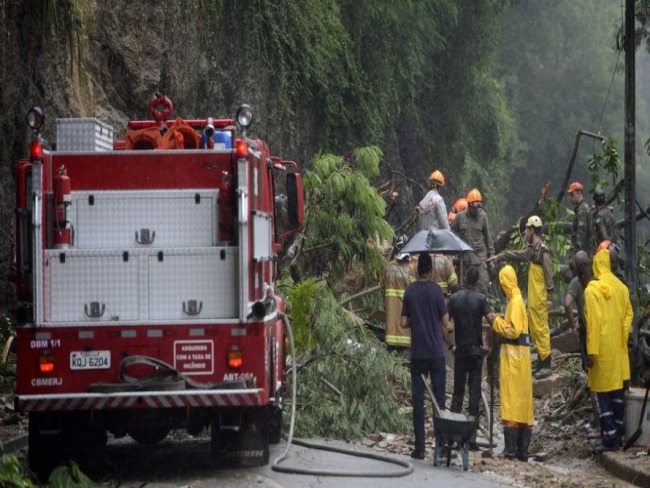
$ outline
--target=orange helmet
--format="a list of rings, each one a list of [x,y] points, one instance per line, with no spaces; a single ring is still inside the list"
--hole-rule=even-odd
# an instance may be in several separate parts
[[[456,213],[452,212],[449,212],[448,217],[448,223],[450,224],[454,221],[456,217]]]
[[[466,199],[468,204],[471,204],[477,202],[482,203],[483,199],[482,200],[482,195],[478,189],[474,188],[475,189],[470,190],[468,194]]]
[[[434,183],[439,185],[440,187],[444,187],[445,182],[444,177],[444,175],[438,170],[434,170],[436,171],[432,172],[429,178],[430,183]]]
[[[468,203],[467,199],[463,198],[459,198],[454,204],[454,209],[456,213],[457,213],[467,208],[468,204]]]
[[[567,190],[569,194],[577,190],[582,191],[584,190],[584,188],[582,184],[578,182],[574,182],[569,185],[568,190]]]
[[[604,250],[614,251],[618,252],[619,250],[618,246],[614,243],[613,243],[609,240],[603,240],[599,245],[596,250],[596,255],[599,251]]]

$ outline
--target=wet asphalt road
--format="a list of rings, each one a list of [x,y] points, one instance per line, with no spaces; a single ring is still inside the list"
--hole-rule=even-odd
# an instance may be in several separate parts
[[[352,486],[360,488],[404,488],[440,486],[451,487],[492,487],[503,486],[503,480],[488,477],[471,471],[463,472],[459,466],[444,467],[433,467],[430,462],[413,460],[405,456],[389,456],[396,459],[413,463],[414,469],[411,474],[401,477],[341,477],[282,473],[272,470],[271,465],[255,468],[227,469],[216,469],[211,465],[209,440],[167,440],[153,448],[139,445],[130,440],[110,441],[107,451],[107,458],[100,471],[92,476],[99,482],[111,479],[122,488],[169,488],[246,487],[303,488],[307,487],[338,488]],[[401,472],[405,469],[395,464],[302,447],[293,445],[281,466],[327,470],[342,470],[381,473]],[[328,445],[365,452],[377,453],[365,447],[332,441]],[[285,450],[286,444],[282,443],[271,447],[271,461],[275,460]]]

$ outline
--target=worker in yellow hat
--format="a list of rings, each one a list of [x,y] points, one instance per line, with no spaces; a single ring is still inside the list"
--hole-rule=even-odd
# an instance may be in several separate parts
[[[465,209],[458,212],[451,226],[451,230],[463,240],[472,247],[472,251],[463,253],[461,258],[464,269],[472,266],[477,267],[479,272],[478,291],[486,295],[488,294],[489,280],[487,258],[495,254],[487,213],[483,209],[483,198],[481,192],[475,188],[468,192]],[[459,208],[465,203],[460,200],[455,203]]]
[[[487,260],[501,260],[523,262],[529,263],[528,270],[528,304],[529,324],[533,342],[539,359],[534,377],[540,379],[552,374],[550,333],[548,321],[548,310],[552,305],[551,298],[554,292],[554,287],[551,264],[550,251],[541,236],[543,225],[541,218],[537,214],[528,218],[524,232],[524,240],[529,244],[525,250],[515,250],[505,251]]]
[[[439,190],[443,188],[445,183],[444,176],[438,169],[432,172],[429,178],[431,188],[420,202],[416,208],[418,215],[418,226],[419,230],[426,230],[432,227],[439,229],[449,229],[448,215],[445,203],[443,198],[440,194]]]

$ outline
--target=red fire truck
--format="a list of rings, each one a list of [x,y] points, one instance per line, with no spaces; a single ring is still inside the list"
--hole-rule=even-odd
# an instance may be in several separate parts
[[[148,107],[153,120],[131,121],[122,140],[113,140],[113,129],[94,118],[56,120],[56,143],[48,144],[39,133],[46,117],[38,107],[29,111],[28,122],[34,133],[29,159],[19,160],[16,171],[17,202],[16,245],[18,316],[16,409],[29,414],[29,467],[41,475],[71,458],[82,464],[104,448],[109,432],[114,438],[130,435],[138,443],[154,445],[176,428],[195,435],[210,431],[212,460],[225,465],[261,465],[269,462],[269,442],[279,442],[281,432],[285,346],[282,300],[277,296],[278,257],[284,239],[297,231],[303,219],[303,189],[297,164],[273,155],[267,142],[246,135],[254,114],[248,105],[241,105],[235,119],[172,120],[173,104],[166,96],[157,94]]]

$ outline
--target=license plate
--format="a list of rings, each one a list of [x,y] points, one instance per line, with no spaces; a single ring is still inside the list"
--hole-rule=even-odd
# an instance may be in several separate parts
[[[74,351],[70,353],[70,366],[71,370],[103,369],[107,369],[111,367],[110,355],[110,351]]]

